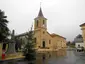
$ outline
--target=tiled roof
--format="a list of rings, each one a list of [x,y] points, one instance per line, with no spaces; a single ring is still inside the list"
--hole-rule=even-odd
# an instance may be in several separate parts
[[[57,35],[53,33],[54,34],[49,34],[53,37],[55,37]]]
[[[58,36],[62,38],[66,39],[66,38],[57,34],[53,33],[54,34],[49,34],[53,37],[54,37]]]

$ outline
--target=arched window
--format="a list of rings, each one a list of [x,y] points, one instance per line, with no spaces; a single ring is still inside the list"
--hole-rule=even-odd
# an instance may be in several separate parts
[[[34,38],[34,42],[36,43],[36,38]]]
[[[38,19],[36,22],[36,26],[38,27]]]
[[[43,24],[45,24],[45,21],[43,19]]]
[[[49,44],[51,44],[51,40],[49,40]]]
[[[45,32],[46,31],[43,31],[43,35]]]

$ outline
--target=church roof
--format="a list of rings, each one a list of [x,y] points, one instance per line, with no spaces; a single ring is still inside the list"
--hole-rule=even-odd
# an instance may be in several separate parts
[[[49,34],[53,37],[55,37],[57,35],[53,33],[54,34]]]
[[[58,36],[62,38],[66,39],[66,38],[57,34],[53,33],[54,34],[49,34],[53,37],[54,37]]]
[[[41,6],[39,12],[38,17],[44,17],[42,11]]]
[[[41,7],[40,8],[38,15],[35,19],[39,18],[40,17],[45,18],[46,19],[43,14]]]

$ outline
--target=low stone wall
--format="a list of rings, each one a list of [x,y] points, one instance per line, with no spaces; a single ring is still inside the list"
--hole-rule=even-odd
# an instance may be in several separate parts
[[[0,57],[2,54],[2,44],[0,42]]]

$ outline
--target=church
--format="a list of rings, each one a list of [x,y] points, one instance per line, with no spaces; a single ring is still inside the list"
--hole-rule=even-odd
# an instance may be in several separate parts
[[[58,50],[64,48],[66,48],[66,38],[57,34],[53,33],[54,34],[50,34],[47,30],[47,18],[44,17],[41,7],[40,8],[40,9],[37,17],[35,18],[34,19],[34,31],[33,29],[34,33],[34,35],[36,46],[34,47],[38,50],[49,50],[53,51],[54,50]],[[24,40],[24,43],[26,41],[24,35],[25,37],[26,33],[24,33],[19,35],[16,37],[22,38],[20,39]]]
[[[61,49],[65,47],[66,47],[66,38],[64,38],[64,37],[54,33],[52,34],[50,34],[47,30],[47,18],[44,17],[41,7],[38,14],[38,15],[34,20],[34,35],[36,42],[36,48],[39,49],[43,49],[43,48],[47,49],[51,49],[51,50],[55,49],[59,50],[57,49]]]

